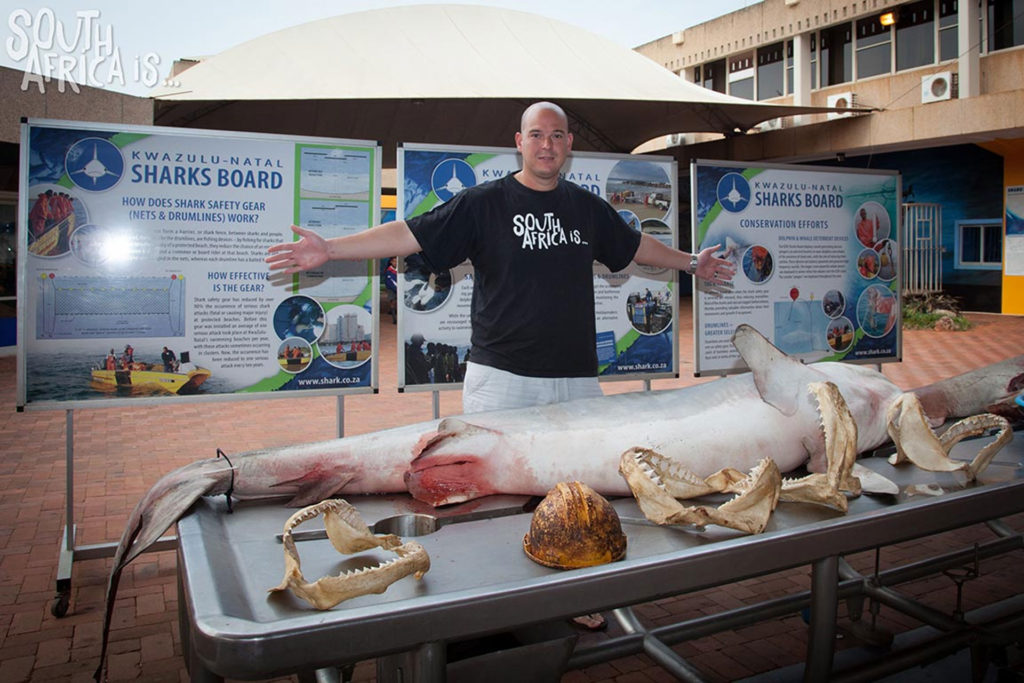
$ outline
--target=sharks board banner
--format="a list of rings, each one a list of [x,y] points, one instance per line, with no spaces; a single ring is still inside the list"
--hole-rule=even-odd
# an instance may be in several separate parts
[[[377,277],[372,262],[333,262],[317,271],[294,276],[272,276],[264,260],[270,245],[295,239],[289,225],[298,224],[330,237],[363,231],[379,219],[380,149],[372,142],[157,127],[128,126],[31,119],[22,124],[20,190],[18,336],[19,406],[58,407],[189,398],[252,397],[298,392],[331,394],[372,391],[376,386]]]
[[[717,255],[732,261],[737,270],[732,291],[717,297],[696,288],[694,306],[695,374],[724,374],[747,369],[729,339],[740,323],[752,325],[783,352],[807,362],[826,360],[877,364],[901,359],[900,175],[896,172],[795,165],[745,165],[731,162],[696,160],[691,165],[693,243],[701,248],[720,244]]]
[[[601,380],[638,379],[674,376],[677,371],[676,319],[678,315],[677,272],[632,265],[615,274],[599,263],[594,264],[595,310],[599,372]],[[434,390],[460,387],[470,346],[470,314],[473,286],[473,267],[468,261],[443,273],[433,273],[416,255],[402,260],[399,279],[399,386],[405,390]],[[607,200],[633,229],[648,233],[672,247],[677,245],[677,163],[668,157],[574,152],[563,170],[563,177]],[[417,217],[450,199],[463,189],[517,173],[521,165],[515,149],[405,144],[398,150],[398,217]]]

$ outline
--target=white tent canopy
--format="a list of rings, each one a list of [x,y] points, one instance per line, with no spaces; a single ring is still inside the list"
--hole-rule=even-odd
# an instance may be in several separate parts
[[[158,124],[375,139],[386,146],[408,141],[509,146],[523,106],[539,99],[555,100],[569,111],[577,137],[576,148],[628,152],[646,140],[668,133],[705,131],[727,133],[742,131],[769,118],[811,112],[817,109],[756,103],[714,92],[685,81],[640,54],[574,26],[529,13],[500,8],[465,5],[418,5],[365,11],[303,24],[260,37],[204,60],[175,76],[170,84],[156,91]]]

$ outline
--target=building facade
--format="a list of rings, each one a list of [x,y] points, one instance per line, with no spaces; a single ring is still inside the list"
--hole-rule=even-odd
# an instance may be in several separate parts
[[[766,0],[741,10],[671,34],[635,49],[681,77],[710,89],[757,101],[843,108],[850,110],[768,121],[748,133],[734,136],[670,135],[661,143],[678,157],[684,170],[692,158],[824,164],[899,170],[903,174],[904,201],[909,204],[937,204],[941,212],[942,290],[959,296],[967,309],[1024,313],[1024,277],[1017,276],[1012,252],[1006,259],[1006,190],[1024,184],[1024,0],[919,0],[910,3],[893,0]]]

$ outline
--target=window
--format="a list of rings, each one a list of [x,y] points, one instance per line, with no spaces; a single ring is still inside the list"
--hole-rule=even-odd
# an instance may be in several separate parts
[[[852,80],[852,53],[851,24],[847,23],[825,29],[820,32],[820,41],[819,60],[821,72],[821,87],[848,82]]]
[[[788,93],[793,93],[795,89],[794,78],[793,44],[792,39],[784,44],[786,45],[785,52],[785,91]]]
[[[719,92],[726,93],[725,64],[725,59],[703,64],[703,80],[699,83],[704,87]]]
[[[817,89],[819,83],[817,45],[817,34],[812,32],[810,39],[810,59],[811,81],[811,89]]]
[[[896,26],[896,67],[898,71],[935,63],[935,47],[934,0],[922,0],[900,7],[899,20]]]
[[[958,41],[958,0],[940,0],[939,5],[939,60],[944,61],[954,59],[959,56]]]
[[[785,49],[784,43],[779,43],[758,49],[757,54],[758,65],[757,70],[757,100],[763,100],[781,96],[786,93],[786,63],[783,57]]]
[[[991,51],[1013,47],[1024,43],[1024,0],[988,0],[988,50]]]
[[[7,200],[0,196],[0,307],[4,306],[4,300],[8,298],[13,312],[16,289],[16,199]]]
[[[728,94],[738,97],[754,100],[754,80],[753,53],[749,52],[744,54],[730,57],[728,59],[729,72],[728,76],[729,84]]]
[[[881,24],[879,15],[856,21],[857,39],[856,51],[857,61],[857,78],[863,78],[891,72],[891,50],[892,42],[890,28]]]
[[[956,221],[956,251],[955,268],[962,269],[999,270],[1002,266],[1002,252],[1003,224],[1000,219],[982,219]]]

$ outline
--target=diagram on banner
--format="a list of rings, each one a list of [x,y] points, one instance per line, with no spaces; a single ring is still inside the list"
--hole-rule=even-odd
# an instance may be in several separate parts
[[[166,277],[122,277],[67,276],[44,272],[39,279],[40,295],[37,300],[36,339],[66,339],[112,337],[179,337],[185,333],[184,314],[185,280],[177,274]]]
[[[370,154],[365,150],[359,150],[318,146],[301,146],[299,154],[299,195],[303,198],[313,199],[356,200],[366,202],[370,199],[368,189],[371,185],[371,171]]]

